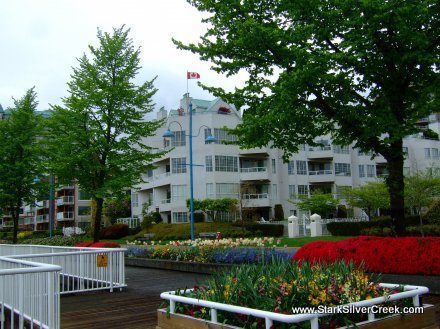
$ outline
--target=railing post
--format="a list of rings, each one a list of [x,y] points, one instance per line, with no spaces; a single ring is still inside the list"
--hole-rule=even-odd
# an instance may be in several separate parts
[[[266,329],[271,329],[273,325],[273,320],[269,318],[266,317],[265,320],[265,325]]]
[[[319,329],[319,324],[318,317],[316,317],[311,320],[310,321],[311,325],[311,329]]]
[[[110,282],[110,292],[113,292],[113,283],[114,285],[113,276],[114,278],[113,271],[113,252],[109,252],[107,253],[109,260],[109,264],[110,278],[109,276]]]
[[[218,323],[218,317],[217,310],[213,308],[210,309],[211,317],[211,322],[216,323]]]
[[[175,313],[175,301],[171,299],[170,302],[170,312],[171,314]]]

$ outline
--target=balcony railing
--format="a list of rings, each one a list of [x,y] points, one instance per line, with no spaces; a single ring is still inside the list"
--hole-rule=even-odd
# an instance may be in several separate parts
[[[333,173],[333,171],[331,170],[318,170],[316,171],[309,171],[309,175],[332,175]]]
[[[36,217],[36,221],[37,223],[41,223],[48,222],[48,215],[40,215]]]
[[[242,197],[244,199],[267,199],[269,198],[269,194],[267,193],[264,193],[260,194],[243,194]]]
[[[57,219],[58,221],[69,220],[73,220],[74,218],[74,213],[72,212],[58,212],[57,215]]]
[[[240,168],[240,172],[243,173],[248,173],[263,172],[267,172],[267,167],[251,167],[247,168]]]
[[[170,176],[171,174],[171,172],[167,172],[163,173],[154,175],[154,180],[157,180],[165,178]]]
[[[166,199],[162,200],[161,199],[161,204],[167,204],[171,203],[171,198]]]
[[[61,205],[74,204],[74,196],[62,196],[57,198],[57,205]]]

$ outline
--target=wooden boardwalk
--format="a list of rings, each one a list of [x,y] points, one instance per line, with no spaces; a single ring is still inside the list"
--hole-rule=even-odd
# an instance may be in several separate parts
[[[187,287],[191,288],[197,284],[204,283],[205,275],[164,270],[130,267],[126,267],[126,281],[128,288],[113,293],[105,292],[84,293],[75,295],[61,296],[61,329],[107,329],[111,328],[124,329],[149,329],[155,328],[157,320],[156,311],[162,302],[159,296],[161,292]]]
[[[162,302],[159,296],[161,292],[187,287],[190,288],[197,284],[202,284],[208,275],[163,270],[131,267],[126,267],[126,280],[128,287],[120,291],[112,293],[107,292],[85,293],[74,295],[61,296],[61,329],[107,329],[111,328],[124,329],[154,329],[157,321],[156,312]],[[436,304],[437,322],[440,326],[440,295],[424,297],[424,303]]]

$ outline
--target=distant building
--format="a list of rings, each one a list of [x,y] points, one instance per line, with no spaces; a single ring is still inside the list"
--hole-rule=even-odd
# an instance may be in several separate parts
[[[269,219],[273,218],[275,205],[282,205],[285,217],[292,215],[302,216],[302,212],[291,201],[296,201],[299,195],[306,195],[316,189],[339,196],[343,189],[359,186],[387,174],[385,159],[381,156],[371,158],[372,154],[365,154],[349,145],[335,145],[327,135],[316,139],[322,145],[318,147],[302,145],[300,151],[285,164],[282,159],[283,151],[268,147],[248,149],[241,149],[235,145],[224,145],[223,141],[234,141],[235,137],[225,132],[224,127],[232,128],[243,121],[235,107],[219,99],[210,101],[194,99],[185,94],[177,110],[168,111],[161,109],[157,115],[158,119],[166,118],[166,124],[153,136],[143,142],[159,150],[167,149],[171,151],[161,158],[155,161],[156,169],[146,172],[142,177],[147,182],[139,185],[132,193],[132,216],[141,216],[143,208],[149,212],[158,210],[164,222],[173,223],[182,223],[190,221],[186,201],[189,197],[189,186],[188,105],[191,101],[193,110],[193,137],[193,144],[194,198],[198,199],[232,197],[237,199],[242,216],[258,219],[262,218]],[[404,169],[406,174],[429,168],[438,169],[440,142],[426,137],[422,133],[404,138],[404,150],[407,155]],[[439,132],[439,116],[433,115],[419,122],[427,129]],[[240,215],[224,213],[220,217],[224,220],[231,220]],[[168,128],[174,133],[170,140],[163,137]],[[205,140],[211,134],[217,139],[213,144]]]

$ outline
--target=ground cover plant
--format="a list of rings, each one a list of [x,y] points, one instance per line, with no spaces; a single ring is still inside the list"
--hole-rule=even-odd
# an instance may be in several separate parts
[[[293,257],[294,261],[323,262],[332,262],[340,260],[352,261],[358,264],[363,263],[370,272],[385,273],[408,274],[436,275],[440,275],[440,237],[388,237],[360,236],[336,242],[320,241],[312,242],[303,246]]]
[[[320,305],[331,307],[387,295],[402,291],[400,288],[393,290],[380,287],[377,282],[379,277],[371,277],[365,272],[364,268],[353,263],[347,263],[340,261],[329,264],[319,263],[315,264],[279,261],[273,262],[271,266],[261,265],[245,265],[233,268],[227,272],[220,273],[208,280],[206,286],[197,286],[191,291],[187,290],[179,293],[188,297],[222,303],[286,314],[293,314],[292,307],[297,306],[316,308]],[[264,319],[259,319],[241,314],[234,314],[218,311],[218,322],[246,328],[264,328]],[[320,318],[320,328],[334,328],[368,319],[366,314],[340,314],[332,316]],[[177,303],[176,312],[195,317],[210,320],[209,309],[202,307],[185,304]],[[306,328],[310,324],[288,324],[274,323],[274,328]],[[398,307],[407,306],[412,301],[407,300],[398,302]]]

